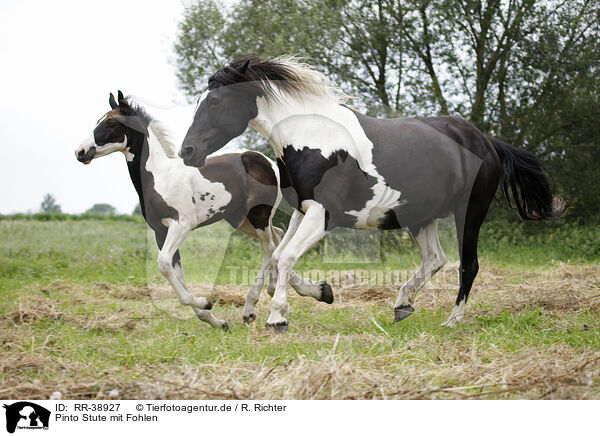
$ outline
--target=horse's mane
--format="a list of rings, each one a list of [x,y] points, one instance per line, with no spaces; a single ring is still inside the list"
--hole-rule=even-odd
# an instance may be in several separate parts
[[[135,101],[131,95],[126,98],[131,107],[142,122],[157,138],[165,153],[170,158],[178,158],[177,147],[173,144],[172,139],[168,130],[161,122],[153,118],[145,109],[145,108]]]
[[[234,59],[231,63],[212,75],[208,80],[209,89],[236,84],[245,83],[256,91],[258,95],[263,97],[268,101],[278,101],[282,97],[277,93],[278,89],[285,93],[300,97],[304,94],[309,94],[329,98],[340,104],[344,103],[350,98],[338,88],[330,84],[323,74],[294,56],[289,55],[272,58],[265,58],[255,55],[247,55]],[[238,72],[246,62],[250,63],[244,73]]]

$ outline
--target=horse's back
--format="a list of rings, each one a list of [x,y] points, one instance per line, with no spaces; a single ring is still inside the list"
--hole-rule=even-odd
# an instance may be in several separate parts
[[[467,122],[451,117],[375,119],[358,114],[357,116],[365,133],[373,144],[373,165],[386,181],[389,186],[401,192],[401,199],[406,201],[394,211],[400,223],[408,224],[430,215],[443,216],[451,210],[457,198],[463,196],[470,191],[483,159],[489,152],[486,148],[486,137],[474,128],[470,129]]]

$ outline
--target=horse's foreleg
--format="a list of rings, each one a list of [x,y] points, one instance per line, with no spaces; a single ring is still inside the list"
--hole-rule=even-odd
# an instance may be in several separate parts
[[[196,297],[190,292],[185,283],[179,255],[178,248],[190,231],[189,227],[174,224],[169,227],[168,231],[158,255],[158,264],[160,273],[167,279],[175,291],[181,304],[191,306],[194,311],[200,320],[208,323],[212,326],[218,328],[228,329],[227,323],[223,320],[217,319],[210,311],[212,304],[206,297]]]
[[[283,230],[273,227],[272,236],[274,242],[276,246],[276,248],[272,254],[271,259],[272,266],[267,287],[267,293],[272,297],[274,294],[278,277],[278,272],[277,265],[282,252],[294,235],[303,219],[304,215],[295,209],[289,222],[287,231],[282,236]]]
[[[325,236],[325,210],[322,205],[313,201],[306,201],[309,205],[304,217],[299,224],[293,235],[281,250],[277,249],[277,265],[278,276],[275,291],[271,303],[271,310],[266,326],[275,327],[284,331],[288,323],[286,318],[289,308],[287,297],[287,288],[290,278],[290,274],[294,265],[301,256],[312,246]],[[290,223],[290,231],[292,227],[292,223]]]
[[[431,277],[445,265],[446,257],[439,241],[437,230],[438,219],[433,221],[419,230],[415,237],[420,249],[422,259],[422,263],[419,269],[401,288],[397,299],[394,305],[394,321],[398,322],[412,314],[414,311],[412,305],[418,292],[427,282]]]
[[[276,269],[281,254],[293,237],[303,220],[305,216],[300,212],[294,209],[294,211],[288,225],[288,228],[282,239],[280,234],[276,230],[273,233],[274,240],[277,246],[275,250],[272,255],[272,259],[273,265]]]
[[[277,267],[281,254],[296,232],[304,217],[301,212],[295,210],[289,223],[287,232],[282,237],[283,231],[277,227],[273,227],[273,237],[277,247],[272,257],[272,263],[274,267],[271,274],[267,288],[269,295],[273,296],[277,280],[277,276],[278,272]],[[314,281],[300,276],[294,270],[290,271],[289,283],[296,291],[300,296],[308,296],[330,304],[333,302],[333,294],[330,286],[325,281]]]

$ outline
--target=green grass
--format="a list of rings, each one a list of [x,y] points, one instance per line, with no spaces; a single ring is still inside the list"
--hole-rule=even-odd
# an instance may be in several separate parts
[[[0,220],[0,338],[2,342],[0,382],[12,388],[0,392],[0,398],[43,398],[56,389],[69,398],[101,398],[109,389],[118,388],[122,397],[223,398],[461,398],[465,395],[488,398],[600,398],[600,272],[597,228],[568,225],[530,234],[526,227],[503,228],[491,225],[483,230],[481,246],[481,273],[469,302],[466,323],[455,329],[442,328],[456,294],[456,283],[435,282],[417,298],[415,314],[400,323],[393,323],[390,309],[397,288],[374,283],[333,289],[337,299],[332,307],[291,293],[290,327],[286,335],[278,335],[264,327],[269,301],[263,293],[255,325],[242,325],[240,304],[247,287],[239,275],[230,276],[230,271],[248,270],[249,279],[263,257],[258,243],[220,224],[193,232],[182,248],[183,265],[189,283],[221,283],[211,292],[230,296],[212,310],[230,323],[231,332],[216,331],[192,317],[189,308],[180,308],[173,296],[154,302],[147,289],[168,289],[157,272],[155,243],[143,223],[93,220],[71,221]],[[382,237],[333,235],[328,250],[347,243],[349,250],[333,259],[322,245],[312,250],[298,263],[296,270],[399,270],[407,274],[419,264],[418,251],[411,240],[392,233]],[[450,262],[458,261],[451,223],[442,223],[441,238]]]
[[[47,283],[56,279],[80,282],[141,283],[159,278],[156,262],[157,251],[153,236],[144,223],[95,219],[75,221],[0,220],[0,289],[8,289],[38,282]],[[557,262],[580,263],[600,263],[600,230],[598,226],[581,227],[574,224],[550,227],[544,224],[501,226],[490,224],[483,227],[479,247],[481,264],[488,263],[504,267],[522,270],[548,267]],[[419,267],[420,257],[416,244],[401,231],[378,232],[338,231],[302,257],[296,267],[298,271],[364,269],[403,270]],[[241,277],[239,271],[245,268],[251,276],[260,266],[263,252],[258,241],[242,234],[236,233],[225,223],[218,223],[206,228],[197,229],[188,236],[181,249],[183,265],[187,279],[197,282],[230,283]],[[445,220],[440,226],[440,238],[450,263],[458,261],[456,235],[451,221]],[[335,247],[348,247],[333,263],[326,254],[324,248],[327,243]],[[535,233],[530,233],[529,228],[538,229]],[[369,238],[359,236],[368,233]]]

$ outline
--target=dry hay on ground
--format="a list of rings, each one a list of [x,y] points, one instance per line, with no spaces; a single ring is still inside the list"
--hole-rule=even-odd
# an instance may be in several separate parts
[[[4,329],[14,325],[44,320],[52,320],[50,321],[62,320],[82,329],[91,330],[129,330],[135,328],[137,322],[135,318],[125,317],[121,314],[76,315],[72,315],[58,309],[56,300],[40,297],[32,298],[20,298],[18,310],[7,313],[0,317],[0,324]]]
[[[489,309],[484,313],[490,315],[510,311],[517,311],[536,306],[548,311],[574,312],[591,311],[596,312],[600,311],[600,265],[575,266],[562,263],[552,270],[522,273],[516,272],[512,274],[496,268],[482,268],[474,283],[470,296],[469,312],[474,300],[482,301]],[[449,309],[454,302],[458,291],[458,282],[454,280],[458,275],[458,262],[445,267],[437,274],[444,278],[436,283],[436,275],[417,296],[415,307],[433,310],[445,307]],[[357,305],[356,299],[362,302],[380,302],[392,305],[398,294],[398,285],[359,284],[334,288],[334,296],[344,304]]]
[[[274,365],[263,365],[252,362],[197,364],[186,363],[165,368],[148,366],[147,374],[157,374],[142,381],[124,381],[122,370],[102,372],[93,377],[72,377],[74,368],[65,368],[66,374],[49,381],[28,380],[0,390],[0,398],[18,398],[47,399],[54,391],[60,391],[65,399],[106,399],[109,391],[118,390],[120,399],[465,399],[474,398],[585,399],[600,399],[598,384],[600,377],[600,352],[574,352],[566,347],[556,346],[545,352],[535,351],[514,356],[497,353],[491,362],[484,363],[476,357],[472,358],[475,351],[450,343],[444,351],[444,361],[437,365],[428,365],[405,358],[402,348],[390,354],[370,359],[338,356],[334,353],[319,360],[308,360],[300,356],[295,360]],[[411,347],[428,345],[425,337],[422,344],[413,342]],[[391,365],[395,371],[381,371]],[[453,381],[440,384],[443,379]]]
[[[319,327],[311,326],[288,335],[274,335],[254,327],[248,340],[276,347],[289,341],[311,344],[315,341],[330,343],[330,351],[315,359],[300,355],[289,361],[280,361],[275,354],[268,361],[258,362],[239,359],[203,363],[172,355],[163,362],[142,364],[136,368],[117,366],[100,370],[81,360],[66,358],[50,334],[42,343],[24,344],[22,338],[29,325],[42,321],[67,323],[85,330],[121,331],[128,329],[144,332],[145,320],[135,318],[126,310],[115,312],[107,310],[91,315],[72,313],[51,298],[57,293],[78,302],[101,306],[116,300],[131,304],[149,297],[176,299],[170,287],[162,285],[144,287],[104,284],[86,285],[58,282],[50,286],[34,288],[38,296],[20,299],[17,308],[0,316],[0,372],[12,381],[0,389],[0,398],[46,399],[56,390],[69,399],[108,398],[111,390],[123,399],[437,399],[490,398],[600,399],[600,350],[587,347],[574,348],[565,343],[535,346],[511,352],[486,341],[477,342],[469,333],[459,334],[459,339],[440,343],[436,333],[427,331],[376,357],[339,351],[351,344],[368,348],[394,339],[384,335],[362,334],[337,335],[315,334]],[[467,314],[470,319],[507,312],[513,314],[535,307],[559,317],[584,312],[597,316],[600,311],[600,265],[577,266],[560,264],[551,270],[531,272],[513,272],[483,267],[474,287]],[[333,307],[294,296],[291,304],[312,304],[311,310],[323,311],[372,306],[391,307],[397,295],[397,286],[348,284],[334,287],[336,301]],[[456,295],[456,283],[435,282],[419,293],[415,307],[449,312]],[[239,319],[247,287],[192,285],[195,294],[211,297],[220,305],[233,305]],[[424,359],[414,350],[432,350],[437,357]],[[268,298],[263,294],[259,308],[262,315],[268,311]],[[43,382],[31,377],[32,372],[46,375]],[[457,264],[446,266],[447,270],[457,269]]]

